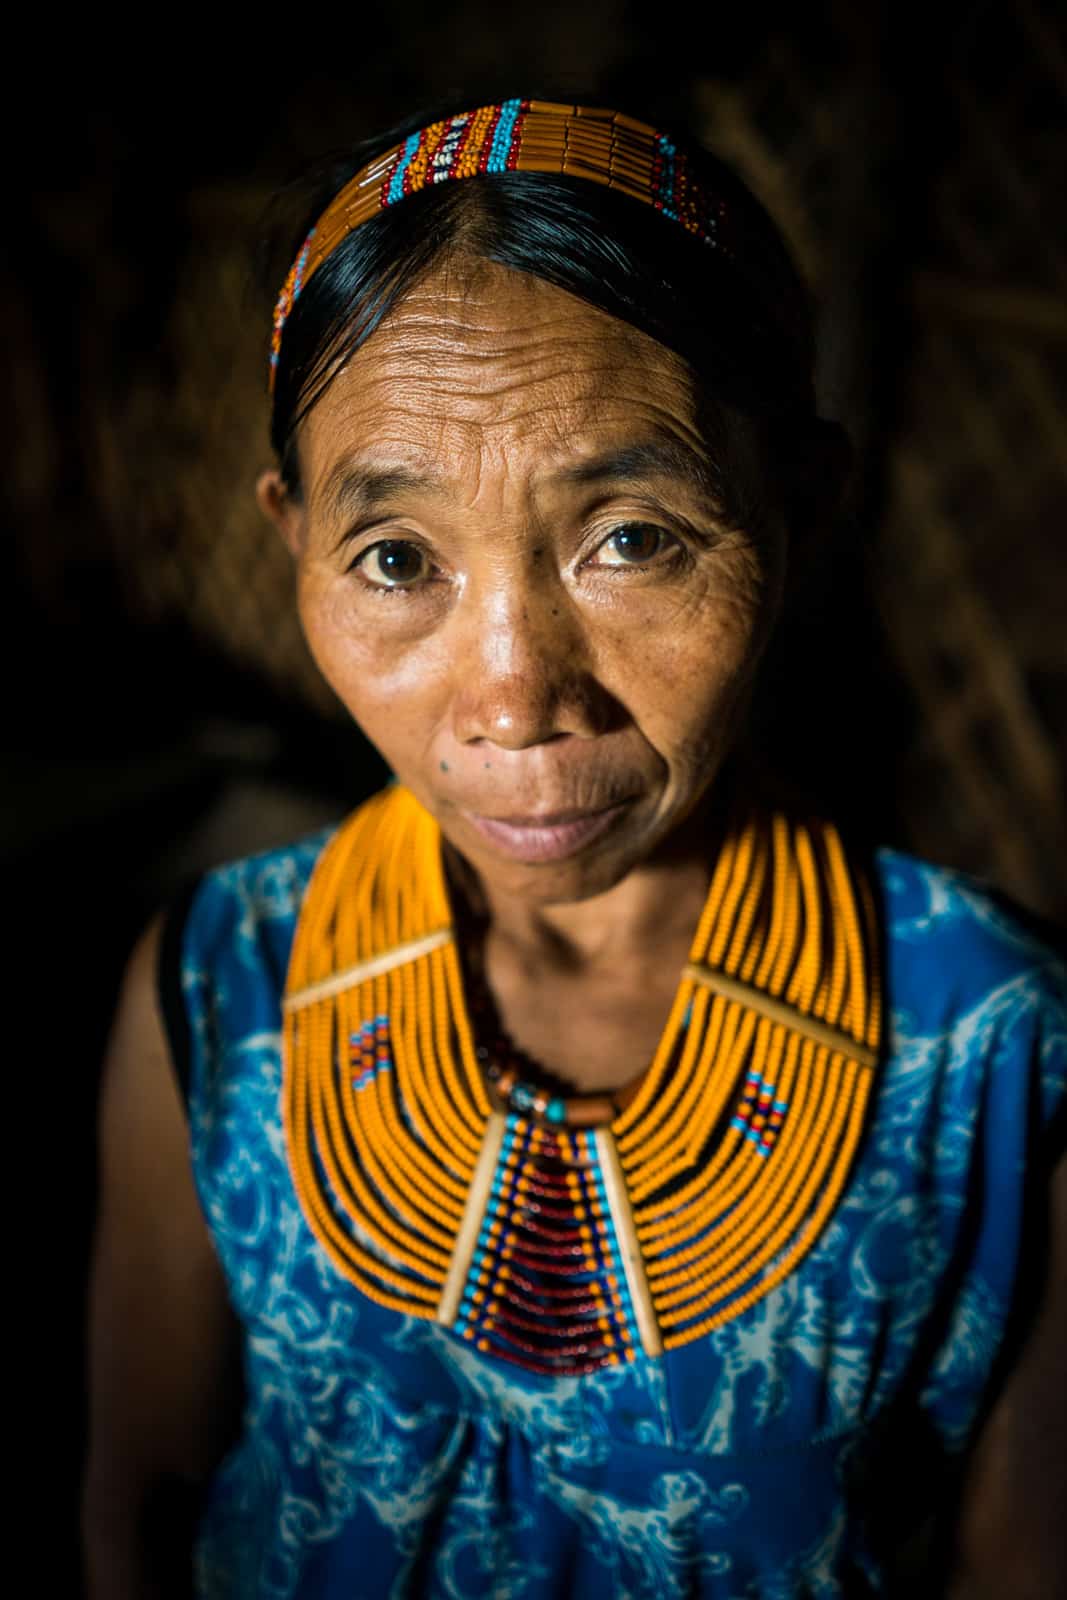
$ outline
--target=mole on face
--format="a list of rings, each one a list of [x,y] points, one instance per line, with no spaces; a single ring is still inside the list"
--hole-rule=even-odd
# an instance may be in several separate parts
[[[440,772],[446,773],[450,770],[447,761],[441,760],[440,763]]]

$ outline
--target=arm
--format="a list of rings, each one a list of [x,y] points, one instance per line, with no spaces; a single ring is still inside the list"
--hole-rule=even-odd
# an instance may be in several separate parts
[[[1047,1600],[1067,1595],[1067,1321],[1067,1160],[1061,1161],[1052,1181],[1047,1278],[1035,1322],[972,1450],[964,1478],[957,1525],[955,1558],[947,1593],[950,1600]]]
[[[181,1525],[181,1505],[206,1477],[231,1438],[239,1389],[236,1324],[192,1180],[187,1126],[156,1000],[156,962],[161,928],[158,922],[142,937],[129,962],[105,1063],[99,1122],[100,1196],[89,1299],[89,1451],[83,1498],[83,1531],[91,1600],[135,1600],[190,1592],[189,1540]]]

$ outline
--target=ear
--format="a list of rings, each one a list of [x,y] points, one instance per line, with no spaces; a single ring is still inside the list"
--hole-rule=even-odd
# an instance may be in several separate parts
[[[256,482],[255,495],[260,509],[275,524],[294,560],[298,560],[304,551],[306,535],[306,513],[302,502],[295,498],[277,469],[272,468],[261,473]]]

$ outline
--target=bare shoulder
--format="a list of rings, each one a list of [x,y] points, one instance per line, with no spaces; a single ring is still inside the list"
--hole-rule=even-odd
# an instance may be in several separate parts
[[[164,917],[156,916],[139,939],[128,961],[106,1054],[99,1113],[100,1191],[100,1227],[121,1233],[130,1245],[149,1228],[158,1235],[153,1247],[173,1248],[181,1259],[201,1259],[207,1272],[215,1257],[193,1183],[188,1124],[160,1008],[158,970]]]
[[[106,1056],[99,1115],[99,1200],[90,1291],[90,1451],[87,1479],[89,1499],[121,1496],[133,1503],[164,1477],[198,1480],[213,1466],[232,1426],[236,1324],[193,1180],[187,1121],[160,1011],[156,980],[163,919],[156,918],[138,941],[128,962]]]
[[[1067,1592],[1067,1526],[1064,1519],[1063,1486],[1067,1478],[1067,1387],[1063,1380],[1063,1353],[1067,1346],[1067,1158],[1061,1156],[1048,1186],[1046,1268],[1035,1313],[972,1451],[965,1478],[957,1530],[957,1562],[950,1593],[953,1600],[980,1600],[1010,1594],[1017,1600],[1044,1600]]]
[[[160,1009],[157,976],[164,921],[162,913],[152,920],[133,948],[127,964],[106,1054],[100,1106],[101,1157],[117,1157],[116,1168],[109,1175],[120,1182],[132,1179],[138,1167],[138,1155],[149,1155],[137,1133],[151,1133],[151,1164],[155,1169],[169,1153],[178,1178],[188,1168],[186,1123]]]

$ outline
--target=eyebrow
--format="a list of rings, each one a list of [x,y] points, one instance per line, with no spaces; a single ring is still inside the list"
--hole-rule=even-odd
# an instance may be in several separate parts
[[[607,452],[588,461],[566,468],[561,475],[564,480],[580,485],[596,485],[604,482],[637,481],[666,476],[679,478],[698,493],[716,502],[721,494],[721,476],[716,463],[708,456],[679,440],[665,437],[636,442]]]
[[[604,483],[643,481],[657,477],[675,477],[717,504],[721,494],[721,476],[714,460],[677,439],[657,438],[627,444],[580,463],[568,466],[553,475],[560,481],[580,486],[596,486]],[[342,461],[328,477],[321,493],[329,513],[339,520],[367,519],[403,494],[443,495],[446,483],[440,473],[404,466],[376,467],[355,460]],[[343,532],[339,544],[344,544],[360,528],[357,521]]]
[[[330,474],[323,487],[322,496],[329,512],[339,518],[365,516],[380,509],[403,493],[442,493],[443,480],[434,473],[401,466],[378,468],[355,461],[343,461]]]

